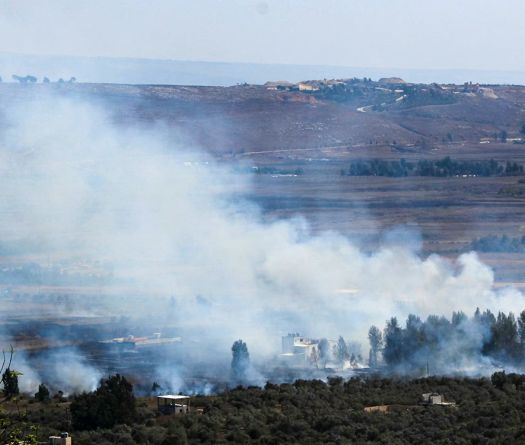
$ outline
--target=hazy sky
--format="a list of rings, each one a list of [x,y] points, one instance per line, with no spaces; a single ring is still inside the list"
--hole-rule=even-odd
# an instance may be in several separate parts
[[[85,0],[0,0],[0,51],[19,53],[160,58],[217,61],[305,64],[321,64],[376,67],[469,69],[525,70],[523,51],[525,39],[525,2],[520,0]]]

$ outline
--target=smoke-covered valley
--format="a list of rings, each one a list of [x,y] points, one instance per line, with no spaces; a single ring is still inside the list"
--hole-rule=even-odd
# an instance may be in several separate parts
[[[454,310],[472,314],[475,309],[520,313],[525,306],[524,294],[511,287],[494,290],[494,272],[473,253],[465,253],[453,260],[436,255],[423,255],[417,233],[402,229],[386,234],[380,247],[371,252],[336,231],[314,232],[305,217],[279,218],[267,215],[254,203],[243,197],[251,190],[250,175],[240,174],[235,166],[216,161],[184,134],[174,140],[173,131],[159,123],[146,126],[117,123],[111,111],[85,99],[51,95],[44,98],[22,100],[4,112],[0,141],[0,243],[3,265],[2,298],[6,345],[16,339],[9,338],[13,315],[19,325],[25,321],[18,314],[17,295],[33,294],[25,314],[38,319],[38,304],[52,292],[70,294],[67,311],[64,298],[49,311],[59,317],[126,317],[122,335],[156,331],[158,326],[167,326],[183,337],[184,346],[179,354],[166,355],[150,373],[152,379],[169,381],[173,391],[184,387],[188,368],[200,375],[227,378],[231,343],[240,338],[246,341],[255,367],[249,381],[264,384],[267,362],[280,352],[280,338],[293,330],[313,337],[344,338],[362,343],[363,356],[368,356],[368,330],[371,324],[382,326],[392,315],[404,319],[412,313],[425,317],[431,314],[450,316]],[[92,389],[107,370],[87,357],[80,346],[45,353],[45,358],[17,351],[14,362],[24,373],[20,387],[31,391],[44,378],[55,387],[70,391]],[[481,355],[482,334],[473,331],[465,333],[474,345],[469,347],[473,366],[487,362]],[[44,365],[32,365],[45,359],[52,363],[68,362],[67,371],[40,373]],[[41,279],[31,282],[19,270],[29,263]],[[207,370],[195,372],[197,365]]]

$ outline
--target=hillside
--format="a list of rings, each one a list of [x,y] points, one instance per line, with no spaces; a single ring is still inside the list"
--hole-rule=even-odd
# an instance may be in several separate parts
[[[397,85],[351,80],[322,86],[317,91],[297,91],[254,85],[227,87],[142,86],[100,84],[0,85],[3,108],[9,106],[9,101],[54,91],[64,95],[76,95],[102,102],[114,110],[120,120],[127,122],[150,122],[159,120],[216,156],[250,157],[264,155],[273,158],[300,159],[322,157],[333,159],[345,159],[362,156],[439,155],[436,151],[454,150],[459,156],[496,157],[500,155],[522,157],[522,147],[504,139],[522,138],[521,128],[525,121],[525,87],[507,86]]]

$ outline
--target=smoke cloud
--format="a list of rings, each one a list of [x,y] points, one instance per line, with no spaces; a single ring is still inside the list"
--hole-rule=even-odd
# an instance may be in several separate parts
[[[524,296],[516,289],[493,290],[494,273],[471,252],[460,256],[454,261],[435,255],[422,258],[416,243],[397,243],[387,236],[384,245],[373,253],[365,253],[343,235],[333,232],[313,234],[304,218],[268,221],[256,206],[238,197],[250,187],[249,179],[212,160],[185,140],[175,143],[161,127],[135,129],[118,126],[109,112],[84,100],[53,96],[28,100],[10,109],[0,134],[0,240],[3,246],[17,246],[4,252],[8,256],[60,264],[81,263],[104,268],[104,280],[92,279],[98,293],[106,296],[104,310],[119,315],[124,312],[144,316],[161,312],[162,302],[173,296],[177,301],[176,324],[203,331],[201,342],[214,342],[205,348],[228,357],[231,343],[239,337],[247,341],[252,358],[279,352],[280,336],[295,330],[317,337],[338,337],[364,341],[370,324],[381,326],[392,314],[404,319],[408,313],[450,315],[453,310],[471,313],[476,307],[518,312],[525,306]],[[144,297],[136,307],[126,307],[126,294]],[[83,303],[89,307],[90,295],[86,291]]]
[[[19,383],[20,392],[28,394],[34,394],[38,389],[39,384],[43,382],[54,392],[61,391],[66,395],[95,390],[104,373],[89,364],[79,351],[72,349],[67,350],[53,351],[46,354],[43,361],[37,367],[35,361],[22,352],[15,352],[13,359],[13,368],[20,372]]]

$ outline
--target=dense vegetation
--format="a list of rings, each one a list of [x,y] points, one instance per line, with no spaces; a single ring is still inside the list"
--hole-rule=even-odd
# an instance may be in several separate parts
[[[260,167],[253,167],[251,170],[252,173],[258,174],[283,175],[293,175],[297,176],[305,174],[301,168],[289,169],[284,169],[265,166]]]
[[[525,195],[525,188],[523,187],[511,185],[512,186],[507,186],[503,187],[498,190],[498,195],[506,197],[519,198]]]
[[[387,84],[376,82],[366,78],[362,79],[355,78],[348,80],[329,84],[319,83],[319,90],[313,93],[317,97],[342,103],[349,103],[369,106],[374,111],[383,111],[393,108],[407,108],[426,105],[439,105],[455,103],[458,99],[449,91],[444,90],[436,84],[428,85],[409,85],[404,83],[394,84]]]
[[[387,161],[379,159],[352,162],[349,168],[341,170],[341,175],[354,176],[379,176],[394,177],[417,176],[448,177],[468,175],[473,176],[508,176],[521,175],[525,172],[523,165],[512,162],[507,162],[503,164],[493,159],[489,160],[471,161],[460,161],[452,160],[449,156],[439,160],[420,160],[416,162],[409,162],[404,159],[397,161]]]
[[[132,385],[123,377],[118,374],[107,379],[101,381],[99,388],[95,391],[91,393],[84,393],[77,396],[72,402],[71,407],[72,423],[75,428],[81,430],[94,429],[100,427],[109,428],[117,424],[134,422],[136,415],[136,405]]]
[[[367,379],[355,378],[345,381],[341,378],[332,378],[328,382],[299,380],[292,384],[267,384],[264,388],[242,387],[214,396],[199,396],[192,399],[193,410],[189,415],[161,416],[156,412],[154,399],[139,399],[137,418],[108,428],[102,426],[86,431],[71,431],[75,445],[99,444],[104,445],[115,444],[136,445],[215,444],[237,443],[242,444],[364,444],[368,443],[395,444],[429,443],[436,444],[474,444],[521,443],[525,440],[525,376],[501,373],[493,374],[492,379],[452,378],[431,378],[410,380],[372,378]],[[49,434],[68,429],[67,402],[44,403],[22,399],[18,411],[13,407],[3,415],[3,420],[13,420],[22,415],[24,422],[36,425],[40,440],[45,440]],[[418,405],[421,395],[429,392],[436,392],[457,403],[456,407]],[[388,413],[366,413],[363,407],[386,404],[398,406]]]
[[[482,313],[477,309],[473,317],[468,317],[462,312],[454,313],[451,320],[441,316],[431,315],[424,321],[414,315],[409,315],[406,321],[405,327],[400,326],[398,319],[394,317],[387,321],[381,341],[383,343],[382,356],[385,364],[389,367],[390,371],[416,375],[429,370],[434,372],[450,374],[460,369],[474,368],[478,372],[486,365],[502,364],[521,367],[525,362],[525,310],[520,314],[517,320],[512,313],[506,314],[500,312],[496,316],[488,310]],[[371,350],[378,350],[381,345],[374,344],[370,334]],[[377,331],[377,327],[372,327],[370,332]]]
[[[511,238],[506,235],[498,236],[492,235],[475,239],[471,244],[471,249],[481,252],[515,252],[521,253],[525,252],[525,236],[518,238]]]

